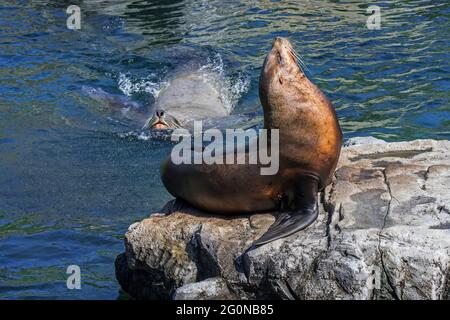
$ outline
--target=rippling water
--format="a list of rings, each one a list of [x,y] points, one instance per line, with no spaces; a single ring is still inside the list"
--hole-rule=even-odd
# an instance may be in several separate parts
[[[162,141],[136,139],[127,133],[138,132],[134,125],[102,108],[82,93],[81,86],[99,87],[111,93],[122,94],[142,103],[151,103],[173,69],[194,59],[221,72],[223,92],[237,113],[259,109],[257,86],[261,64],[275,36],[288,36],[303,57],[309,77],[320,86],[333,102],[346,137],[370,135],[389,140],[403,140],[419,138],[450,139],[450,115],[449,92],[450,6],[448,1],[378,1],[382,11],[381,30],[369,30],[365,27],[367,4],[362,1],[212,1],[99,1],[82,1],[82,30],[72,31],[66,28],[66,9],[73,1],[19,1],[5,0],[0,10],[0,298],[120,298],[119,287],[115,280],[113,263],[115,256],[123,250],[123,235],[128,225],[147,216],[150,211],[159,209],[170,197],[160,184],[158,164],[171,147]],[[66,289],[66,266],[78,264],[82,271],[82,290]]]

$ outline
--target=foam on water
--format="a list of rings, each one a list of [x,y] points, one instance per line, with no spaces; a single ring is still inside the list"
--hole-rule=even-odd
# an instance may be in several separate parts
[[[149,131],[130,131],[118,134],[120,138],[128,139],[133,140],[138,140],[145,141],[152,140],[167,141],[171,141],[171,136],[172,130],[151,130]]]
[[[167,85],[167,81],[153,81],[157,75],[153,73],[151,73],[143,78],[137,78],[129,73],[120,73],[118,79],[118,87],[125,95],[130,96],[136,93],[147,93],[156,98],[157,98],[161,90]]]

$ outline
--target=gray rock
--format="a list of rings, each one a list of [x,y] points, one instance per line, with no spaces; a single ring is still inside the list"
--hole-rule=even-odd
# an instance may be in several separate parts
[[[450,141],[417,140],[411,142],[359,145],[344,148],[332,183],[322,192],[319,218],[312,226],[287,238],[278,240],[245,253],[252,241],[264,233],[274,220],[272,214],[258,214],[247,216],[228,217],[207,214],[173,201],[161,211],[167,215],[152,216],[131,227],[125,237],[126,252],[116,259],[116,275],[123,289],[135,298],[164,299],[168,298],[187,299],[239,298],[244,299],[277,298],[286,299],[450,299],[450,293],[450,146]]]
[[[386,141],[370,136],[366,136],[368,137],[355,137],[351,138],[344,142],[344,147],[352,146],[356,145],[367,144],[382,144],[387,143]]]
[[[176,300],[220,300],[233,299],[234,295],[230,293],[226,283],[222,278],[219,277],[215,278],[210,278],[199,282],[191,283],[185,285],[176,289],[173,299]]]

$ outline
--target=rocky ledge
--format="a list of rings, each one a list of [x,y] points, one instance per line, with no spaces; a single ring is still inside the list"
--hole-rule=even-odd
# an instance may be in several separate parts
[[[126,252],[118,256],[116,262],[116,276],[123,289],[135,298],[166,299],[262,299],[266,298],[297,299],[450,299],[450,141],[418,140],[410,142],[385,143],[370,140],[368,144],[349,143],[344,149],[332,184],[322,193],[319,218],[311,227],[288,238],[276,241],[245,253],[252,241],[264,233],[274,220],[272,214],[230,217],[206,214],[174,201],[168,203],[162,211],[130,226],[125,238]]]

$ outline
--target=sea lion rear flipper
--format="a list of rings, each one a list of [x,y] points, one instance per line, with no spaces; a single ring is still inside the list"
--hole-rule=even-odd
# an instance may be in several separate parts
[[[254,248],[291,235],[299,231],[304,229],[313,223],[317,219],[319,210],[318,207],[318,190],[319,180],[316,176],[310,175],[302,177],[292,201],[287,200],[288,204],[287,205],[293,209],[282,210],[275,221],[263,235],[253,243],[252,248]],[[291,206],[288,202],[292,202]]]

